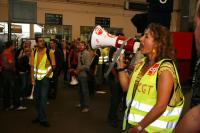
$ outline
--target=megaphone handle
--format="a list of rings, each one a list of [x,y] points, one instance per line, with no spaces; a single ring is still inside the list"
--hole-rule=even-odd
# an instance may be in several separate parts
[[[128,38],[128,39],[124,41],[120,47],[120,48],[117,52],[115,57],[114,58],[107,71],[104,76],[106,79],[107,77],[111,71],[115,64],[117,60],[118,60],[121,53],[123,49],[123,48],[127,42],[130,38]]]

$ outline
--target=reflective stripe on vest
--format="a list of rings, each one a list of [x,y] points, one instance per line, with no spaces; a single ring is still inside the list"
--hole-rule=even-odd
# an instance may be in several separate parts
[[[140,101],[133,100],[132,104],[130,105],[136,109],[146,112],[149,112],[153,107],[153,106],[139,102]],[[161,115],[164,116],[168,116],[181,115],[182,109],[183,108],[180,108],[176,107],[178,108],[174,108],[171,110],[167,110]]]
[[[156,120],[149,125],[155,127],[156,127],[164,129],[169,128],[173,128],[171,129],[175,128],[175,127],[177,123],[178,122],[168,122],[160,120]],[[139,122],[145,117],[140,115],[136,114],[138,115],[134,114],[129,114],[128,118],[130,121]],[[127,119],[127,117],[126,117],[123,119]],[[124,115],[127,116],[127,115],[128,114]]]
[[[38,79],[41,79],[46,76],[47,73],[51,68],[50,66],[47,68],[47,70],[41,70],[41,69],[39,69],[38,70],[36,68],[34,68],[34,77]],[[36,75],[37,72],[37,75]],[[37,77],[36,77],[37,76]]]
[[[34,78],[38,80],[42,80],[46,75],[48,72],[52,67],[50,65],[47,69],[46,66],[47,56],[45,53],[41,60],[38,66],[38,68],[36,67],[37,65],[38,52],[36,51],[34,59]],[[49,77],[50,79],[53,75],[53,74],[52,72],[51,75]]]
[[[48,72],[51,68],[51,66],[48,67],[48,68],[44,70],[40,69],[37,70],[39,73],[47,73],[47,70]],[[36,67],[35,69],[34,67],[34,71],[36,71]]]

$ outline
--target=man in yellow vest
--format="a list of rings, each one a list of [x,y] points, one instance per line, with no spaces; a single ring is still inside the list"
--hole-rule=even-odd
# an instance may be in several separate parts
[[[51,50],[47,50],[46,46],[45,48],[45,43],[42,37],[38,37],[36,38],[37,48],[33,51],[32,51],[29,63],[31,67],[31,75],[32,85],[35,86],[35,92],[36,110],[37,114],[36,118],[31,122],[34,123],[39,123],[43,126],[45,127],[49,127],[50,125],[48,122],[46,114],[46,107],[48,95],[49,83],[49,77],[50,79],[53,75],[53,70],[55,67],[55,61],[54,52]]]

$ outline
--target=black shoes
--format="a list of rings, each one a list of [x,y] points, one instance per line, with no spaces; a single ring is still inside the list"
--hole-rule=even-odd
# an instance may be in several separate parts
[[[31,123],[35,124],[40,123],[41,126],[46,127],[50,127],[50,124],[46,121],[42,121],[42,122],[38,119],[37,118],[31,121],[33,122]]]
[[[116,128],[118,127],[118,125],[117,121],[109,120],[109,122],[108,122],[111,127]]]
[[[39,119],[35,118],[37,119],[32,120],[32,124],[40,123]]]
[[[118,120],[116,119],[112,119],[108,117],[108,124],[112,127],[114,128],[118,128],[119,124],[118,126]]]
[[[40,122],[40,126],[41,125],[44,127],[50,127],[50,124],[46,121],[42,122]]]

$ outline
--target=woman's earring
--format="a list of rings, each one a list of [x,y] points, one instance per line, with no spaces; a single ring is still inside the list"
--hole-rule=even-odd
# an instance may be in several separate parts
[[[156,50],[154,48],[152,52],[155,54],[156,52]]]

